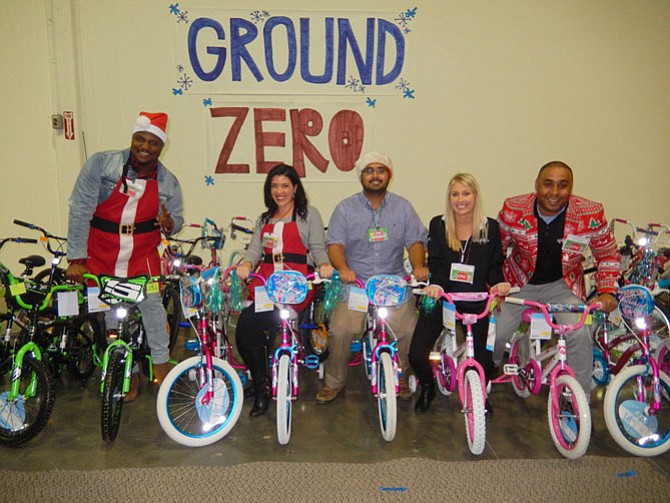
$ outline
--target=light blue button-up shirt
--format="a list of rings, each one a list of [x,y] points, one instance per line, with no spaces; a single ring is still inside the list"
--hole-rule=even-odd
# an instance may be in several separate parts
[[[363,282],[373,275],[383,274],[406,275],[403,265],[404,250],[419,242],[426,243],[427,231],[410,202],[401,196],[388,192],[378,210],[374,211],[371,204],[362,191],[341,201],[336,207],[329,221],[327,237],[327,244],[338,244],[343,246],[348,265]],[[369,230],[377,228],[385,229],[389,236],[385,241],[373,242],[369,241]]]

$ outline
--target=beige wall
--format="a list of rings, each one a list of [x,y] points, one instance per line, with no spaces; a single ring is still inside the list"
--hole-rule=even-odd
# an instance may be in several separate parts
[[[575,192],[605,203],[609,217],[627,217],[641,224],[651,221],[670,222],[666,180],[670,155],[670,2],[662,0],[455,1],[420,0],[411,35],[411,74],[417,97],[414,101],[385,96],[376,109],[365,147],[388,152],[397,166],[391,189],[411,199],[424,221],[442,210],[446,183],[455,171],[470,171],[480,179],[487,212],[494,215],[506,196],[531,190],[538,166],[551,159],[561,159],[571,164],[576,174]],[[223,224],[234,215],[256,216],[262,209],[261,186],[258,182],[218,180],[214,187],[205,188],[201,176],[214,170],[205,161],[206,127],[199,96],[173,97],[167,90],[174,79],[172,25],[167,11],[169,3],[162,0],[2,0],[0,23],[2,126],[0,141],[4,155],[0,178],[3,194],[0,236],[27,234],[11,223],[13,217],[33,221],[56,233],[66,233],[67,198],[85,154],[128,146],[130,129],[138,109],[164,110],[170,115],[169,142],[162,161],[181,179],[189,221],[200,222],[206,215]],[[382,8],[399,12],[411,6],[404,1],[340,0],[336,2],[262,1],[262,8],[313,10],[317,4],[344,12]],[[306,185],[310,198],[327,220],[336,202],[359,188],[353,174],[350,181],[326,182],[308,178]],[[75,111],[77,141],[67,141],[50,127],[50,115],[65,110]],[[181,0],[181,8],[247,8],[247,4],[224,0]],[[2,252],[6,264],[19,254],[13,247]]]

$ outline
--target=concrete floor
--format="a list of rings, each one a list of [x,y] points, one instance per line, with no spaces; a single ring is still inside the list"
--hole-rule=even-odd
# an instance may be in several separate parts
[[[562,458],[551,441],[546,419],[546,393],[524,400],[516,396],[509,385],[496,385],[490,398],[495,414],[487,423],[487,444],[482,456],[474,456],[469,452],[466,441],[463,417],[459,411],[458,396],[438,396],[427,414],[417,415],[413,409],[414,402],[399,402],[397,437],[388,443],[380,435],[376,406],[362,367],[352,367],[345,395],[329,405],[317,405],[314,398],[320,386],[316,373],[302,369],[300,397],[295,405],[291,441],[283,447],[276,440],[274,404],[265,416],[249,418],[250,401],[246,401],[240,419],[229,435],[214,445],[200,448],[183,447],[169,439],[160,428],[155,413],[156,385],[143,382],[141,395],[136,401],[124,405],[120,433],[113,444],[102,442],[100,431],[100,398],[98,390],[99,371],[86,383],[75,382],[65,375],[57,380],[57,397],[52,417],[44,431],[28,443],[14,448],[0,448],[0,467],[15,470],[84,469],[205,465],[229,465],[257,461],[294,461],[373,462],[405,457],[420,457],[445,461],[524,458],[533,459]],[[603,391],[594,393],[592,407],[594,429],[587,455],[621,457],[621,472],[627,471],[626,459],[631,457],[613,442],[606,429],[602,412]],[[658,470],[670,479],[670,454],[650,459]]]

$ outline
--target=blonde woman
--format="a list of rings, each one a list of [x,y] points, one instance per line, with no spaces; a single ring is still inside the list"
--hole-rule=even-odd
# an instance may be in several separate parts
[[[436,216],[430,221],[428,243],[428,264],[430,272],[430,285],[426,288],[428,296],[438,299],[440,292],[478,292],[496,289],[502,296],[508,293],[510,285],[505,282],[502,269],[503,255],[497,220],[484,216],[478,181],[472,174],[460,173],[454,176],[448,184],[445,214]],[[435,384],[428,356],[443,328],[442,309],[438,307],[428,313],[423,313],[417,323],[410,348],[409,361],[421,387],[421,393],[415,405],[415,412],[420,413],[427,411],[435,395]],[[485,348],[489,320],[485,318],[473,325],[475,358],[482,366],[488,379],[493,370],[492,354]],[[484,307],[478,303],[457,303],[458,311],[477,313]],[[492,409],[487,401],[486,407],[488,415],[492,415]]]

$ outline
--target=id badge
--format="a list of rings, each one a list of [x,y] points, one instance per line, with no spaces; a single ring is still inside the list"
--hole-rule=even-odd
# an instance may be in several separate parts
[[[273,249],[275,244],[277,241],[277,237],[275,234],[271,233],[265,233],[262,237],[262,247],[264,248],[268,248]]]
[[[450,276],[450,281],[472,284],[474,279],[475,266],[466,264],[456,263],[452,263],[451,267]]]
[[[126,194],[132,197],[136,196],[140,197],[144,189],[143,185],[133,180],[127,179],[127,186],[128,188]]]
[[[388,240],[388,230],[385,226],[381,228],[372,228],[368,230],[368,238],[369,242],[384,242]]]
[[[583,255],[587,248],[589,244],[589,240],[586,238],[580,236],[569,234],[565,240],[564,239],[562,250],[573,253],[581,254]]]

